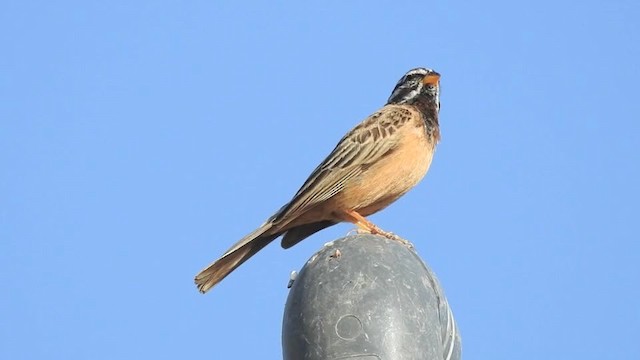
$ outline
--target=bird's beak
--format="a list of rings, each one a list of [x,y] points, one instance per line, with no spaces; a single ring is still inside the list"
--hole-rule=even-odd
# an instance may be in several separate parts
[[[422,81],[424,85],[437,85],[438,81],[439,83],[440,75],[436,73],[432,73],[434,74],[430,74],[424,77]]]

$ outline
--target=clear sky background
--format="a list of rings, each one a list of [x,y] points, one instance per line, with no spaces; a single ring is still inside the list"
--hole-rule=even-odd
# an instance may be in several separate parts
[[[442,73],[442,140],[428,176],[417,188],[372,220],[414,242],[419,253],[439,276],[462,333],[464,359],[640,359],[640,99],[640,4],[636,1],[466,1],[410,2],[332,1],[314,5],[291,2],[191,1],[3,1],[0,10],[0,359],[281,359],[281,321],[290,270],[298,270],[323,243],[345,235],[353,226],[344,224],[322,232],[285,252],[274,242],[208,294],[202,297],[191,282],[195,274],[286,202],[347,130],[384,104],[397,80],[411,67],[429,66]]]

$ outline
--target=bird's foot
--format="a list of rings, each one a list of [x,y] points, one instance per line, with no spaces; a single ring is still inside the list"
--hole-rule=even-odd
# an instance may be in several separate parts
[[[347,236],[356,235],[367,234],[378,235],[383,236],[391,240],[399,242],[410,249],[414,249],[414,245],[410,242],[391,232],[385,231],[377,227],[370,229],[365,229],[357,227],[348,232]]]
[[[376,228],[377,229],[373,229],[372,234],[378,234],[387,238],[391,240],[399,242],[410,249],[414,249],[414,245],[410,242],[391,232],[389,232]]]
[[[351,222],[355,224],[357,228],[355,229],[356,233],[360,234],[365,233],[384,236],[385,237],[392,240],[397,241],[404,245],[410,249],[413,249],[414,247],[412,243],[404,239],[393,233],[384,231],[361,215],[357,212],[352,210],[343,212],[346,216],[346,220]]]

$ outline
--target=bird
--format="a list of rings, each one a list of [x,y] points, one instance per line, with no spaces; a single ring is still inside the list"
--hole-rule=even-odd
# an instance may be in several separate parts
[[[395,86],[385,105],[358,124],[341,139],[330,154],[317,166],[290,201],[283,206],[260,226],[237,242],[220,257],[197,274],[194,280],[200,292],[204,294],[247,260],[277,238],[283,236],[281,246],[286,249],[319,231],[342,222],[354,223],[359,231],[383,236],[396,240],[404,241],[394,234],[383,230],[365,218],[385,208],[418,184],[426,174],[431,164],[436,146],[440,139],[439,119],[440,101],[440,74],[434,70],[420,67],[406,72]]]

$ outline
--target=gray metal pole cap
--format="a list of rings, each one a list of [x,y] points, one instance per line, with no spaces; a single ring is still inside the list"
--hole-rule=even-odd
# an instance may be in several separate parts
[[[380,236],[368,235],[356,235],[342,238],[327,244],[309,260],[293,282],[286,304],[283,325],[283,356],[285,360],[325,360],[329,359],[370,360],[412,359],[421,360],[458,360],[461,355],[460,337],[450,309],[443,292],[434,274],[421,260],[413,250],[398,242]]]

